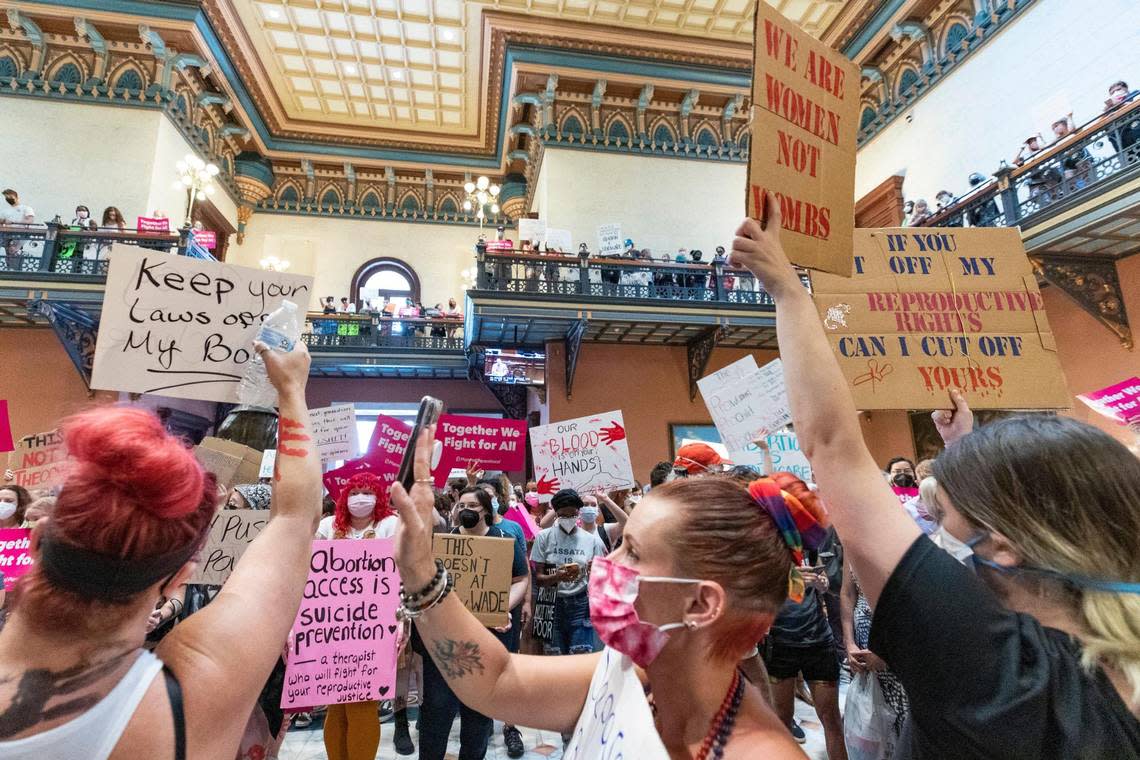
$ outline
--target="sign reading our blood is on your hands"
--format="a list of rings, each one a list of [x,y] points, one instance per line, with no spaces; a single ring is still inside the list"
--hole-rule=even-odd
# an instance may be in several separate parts
[[[919,228],[855,229],[854,274],[849,278],[817,273],[813,275],[813,299],[859,410],[946,408],[949,389],[960,388],[973,408],[1026,409],[1058,409],[1070,406],[1070,398],[1037,283],[1016,228],[953,228],[953,232]]]
[[[540,500],[548,502],[559,489],[572,488],[584,494],[600,490],[611,491],[633,487],[634,481],[623,419],[621,411],[614,411],[531,428],[531,445],[535,476]]]
[[[848,276],[851,272],[851,232],[854,226],[854,181],[860,81],[858,69],[850,59],[808,35],[765,1],[757,3],[755,23],[755,49],[747,203],[749,217],[764,219],[765,195],[775,194],[782,212],[782,243],[790,261],[801,266]]]

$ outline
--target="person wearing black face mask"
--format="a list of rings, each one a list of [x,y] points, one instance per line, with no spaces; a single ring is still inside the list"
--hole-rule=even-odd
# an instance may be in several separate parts
[[[915,489],[919,486],[915,474],[913,462],[907,458],[903,457],[895,457],[888,462],[887,469],[889,480],[892,485],[900,488]]]
[[[420,760],[443,760],[456,713],[460,714],[460,757],[481,760],[486,755],[492,719],[460,703],[424,646],[418,633],[413,632],[412,648],[423,656],[423,700],[420,712]],[[457,504],[456,519],[459,525],[450,532],[471,536],[513,539],[494,523],[495,515],[490,497],[484,489],[476,487],[463,490]],[[521,605],[526,598],[529,587],[529,569],[524,550],[515,543],[509,604],[512,610]],[[508,644],[512,627],[490,629],[504,645]]]

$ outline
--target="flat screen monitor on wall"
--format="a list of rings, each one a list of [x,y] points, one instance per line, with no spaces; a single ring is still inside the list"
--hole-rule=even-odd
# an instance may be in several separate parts
[[[545,354],[541,352],[533,352],[487,348],[485,352],[484,374],[489,381],[507,384],[534,385],[545,385]]]

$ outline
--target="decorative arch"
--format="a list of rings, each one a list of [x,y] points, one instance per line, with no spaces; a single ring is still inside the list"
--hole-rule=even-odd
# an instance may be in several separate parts
[[[584,115],[576,108],[570,107],[563,112],[559,126],[559,134],[567,136],[572,135],[577,136],[585,133],[585,124],[587,121]]]
[[[390,257],[379,257],[371,260],[362,265],[353,275],[350,288],[350,300],[358,303],[362,301],[361,290],[372,276],[391,273],[407,281],[408,285],[407,291],[395,288],[381,289],[379,295],[385,297],[398,297],[406,292],[416,302],[420,301],[421,286],[419,278],[414,269],[407,263],[401,259]]]
[[[189,103],[192,101],[192,96],[188,90],[180,87],[176,92],[173,102],[175,113],[187,120],[191,114]]]
[[[329,183],[324,186],[318,194],[320,207],[325,209],[342,207],[343,203],[341,191],[335,184]]]
[[[859,125],[860,131],[867,129],[876,117],[876,110],[870,105],[864,103],[861,113]]]
[[[419,213],[423,206],[422,202],[417,193],[413,190],[409,189],[404,192],[400,197],[397,203],[396,208],[401,211],[406,211],[414,213]]]
[[[22,55],[19,51],[9,45],[4,45],[0,47],[0,77],[18,78],[26,65]]]
[[[455,197],[449,193],[444,196],[437,204],[437,213],[454,215],[458,216],[459,212],[459,204]]]
[[[694,131],[695,136],[695,141],[698,146],[712,147],[716,147],[720,145],[720,141],[717,135],[717,131],[710,122],[704,121],[697,125]]]
[[[384,206],[380,199],[380,195],[375,188],[369,187],[363,194],[359,202],[361,208],[370,212],[374,209],[378,210],[382,210]]]
[[[605,131],[607,138],[607,142],[621,146],[629,144],[632,133],[632,126],[624,116],[620,113],[616,113],[611,115],[607,123]]]
[[[943,56],[947,56],[958,51],[961,47],[963,42],[969,37],[969,21],[964,17],[955,16],[948,20],[944,28],[943,39],[941,47]]]
[[[674,126],[668,119],[663,116],[658,116],[652,123],[650,127],[649,132],[652,137],[652,142],[656,145],[664,147],[673,146],[678,140],[676,130]]]
[[[47,78],[51,84],[63,84],[69,86],[79,86],[86,80],[86,72],[82,61],[70,52],[60,57],[53,63]]]
[[[895,91],[897,97],[901,100],[908,98],[921,79],[918,69],[911,62],[902,66],[897,77]]]
[[[302,196],[300,189],[293,180],[286,180],[278,190],[275,199],[279,204],[291,204],[296,205],[300,203]]]

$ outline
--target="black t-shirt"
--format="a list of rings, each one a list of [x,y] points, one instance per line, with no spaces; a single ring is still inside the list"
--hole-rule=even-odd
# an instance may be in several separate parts
[[[806,587],[802,603],[797,603],[789,599],[784,602],[770,630],[772,640],[784,646],[803,647],[810,647],[833,644],[833,635],[818,593],[814,588]]]
[[[1018,758],[1080,760],[1122,760],[1140,757],[1140,726],[1101,669],[1089,673],[1082,665],[1080,644],[1063,631],[1043,627],[1033,616],[1009,611],[975,575],[923,535],[912,545],[891,575],[875,609],[870,645],[899,677],[910,699],[911,716],[894,756],[900,760],[915,758],[995,759]]]

